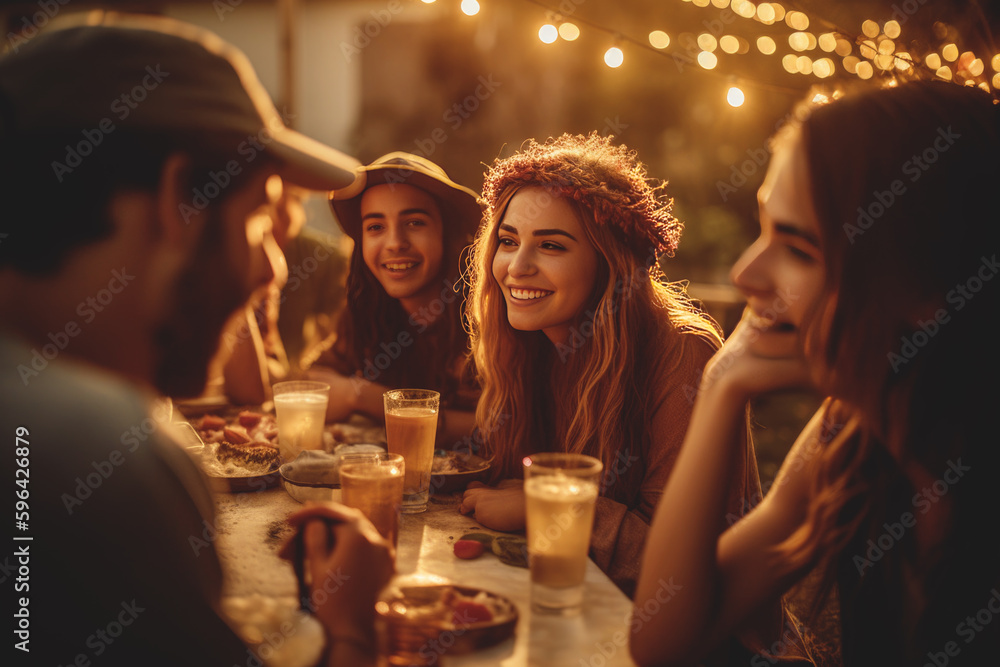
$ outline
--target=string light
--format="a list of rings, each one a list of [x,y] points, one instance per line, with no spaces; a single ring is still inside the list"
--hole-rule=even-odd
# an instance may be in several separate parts
[[[604,55],[604,61],[608,67],[617,68],[623,64],[624,60],[624,53],[619,47],[613,46],[606,51]]]
[[[882,24],[869,19],[861,22],[859,34],[853,34],[827,22],[821,22],[826,32],[809,32],[812,18],[801,10],[786,10],[780,2],[755,3],[750,0],[682,0],[694,7],[728,9],[737,17],[781,29],[783,23],[790,31],[785,38],[792,52],[781,56],[781,65],[786,72],[825,79],[837,75],[840,65],[844,73],[866,80],[878,74],[892,83],[901,78],[934,76],[961,84],[989,89],[1000,88],[1000,52],[987,59],[978,58],[971,50],[960,51],[961,36],[953,26],[938,20],[931,28],[939,46],[921,47],[915,55],[898,49],[917,43],[901,40],[902,26],[897,20],[890,20]],[[573,41],[581,37],[578,23],[615,36],[616,44],[605,52],[604,61],[609,68],[619,68],[626,58],[620,44],[629,43],[673,58],[677,66],[697,64],[704,71],[714,71],[719,65],[718,50],[730,55],[748,54],[754,43],[758,52],[766,56],[776,55],[778,49],[774,34],[742,37],[738,34],[719,35],[717,31],[700,33],[695,39],[700,50],[695,55],[686,49],[669,51],[671,37],[663,30],[651,30],[644,41],[616,33],[608,26],[586,19],[580,13],[574,14],[574,22],[565,21],[547,0],[525,0],[546,10],[549,18],[537,33],[541,42],[551,44],[558,40]],[[741,106],[746,98],[740,86],[730,85],[726,99],[735,107]],[[800,89],[751,80],[754,86],[797,95]],[[481,11],[481,0],[461,0],[461,10],[472,17]],[[838,58],[806,55],[817,48],[824,53],[836,54]],[[735,90],[742,99],[734,105],[729,97]],[[421,0],[427,5],[436,0]]]
[[[745,101],[745,94],[738,86],[731,86],[727,92],[727,101],[730,106],[734,108],[737,108],[743,105]]]

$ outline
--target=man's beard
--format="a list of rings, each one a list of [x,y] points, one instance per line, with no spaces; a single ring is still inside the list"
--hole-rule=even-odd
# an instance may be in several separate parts
[[[224,252],[223,221],[218,209],[210,209],[205,229],[197,249],[184,269],[176,284],[172,306],[164,322],[154,333],[159,353],[154,379],[155,386],[164,395],[177,398],[197,396],[203,392],[207,378],[208,367],[218,348],[221,333],[231,314],[249,298],[242,280]]]

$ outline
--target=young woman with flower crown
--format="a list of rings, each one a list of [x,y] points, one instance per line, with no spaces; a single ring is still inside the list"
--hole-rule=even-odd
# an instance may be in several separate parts
[[[595,562],[629,595],[639,572],[639,561],[652,514],[677,457],[704,365],[722,343],[718,326],[692,305],[681,285],[664,281],[657,262],[676,248],[683,225],[671,215],[671,201],[646,179],[645,168],[628,149],[594,133],[588,136],[565,135],[539,144],[532,139],[516,154],[494,163],[483,186],[487,213],[474,247],[469,306],[473,352],[482,393],[477,415],[486,454],[493,457],[494,487],[472,486],[465,494],[461,508],[487,527],[510,531],[524,528],[525,508],[521,480],[521,458],[537,451],[585,452],[604,461],[604,476],[590,551]],[[744,428],[738,446],[727,461],[723,507],[712,520],[721,528],[759,499],[760,485],[753,451]]]

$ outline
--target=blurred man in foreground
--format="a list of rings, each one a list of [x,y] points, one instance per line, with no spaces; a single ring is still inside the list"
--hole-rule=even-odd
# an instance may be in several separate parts
[[[14,450],[3,457],[4,480],[16,484],[17,516],[2,579],[13,601],[14,653],[33,664],[86,665],[192,664],[217,665],[260,664],[218,614],[221,573],[215,550],[202,539],[213,525],[213,506],[202,477],[151,407],[158,394],[189,397],[200,392],[224,322],[274,275],[266,254],[276,178],[321,191],[351,183],[354,160],[286,128],[243,55],[210,33],[169,20],[94,13],[81,22],[50,29],[0,59],[0,189],[5,206],[0,229],[0,394],[3,405],[2,430]],[[392,569],[386,547],[356,515],[313,509],[338,523],[333,531],[338,547],[326,553],[327,524],[311,521],[304,538],[315,587],[327,572],[340,572],[337,594],[325,595],[316,613],[327,629],[330,663],[356,665],[373,660],[371,603]],[[300,526],[313,514],[293,517]]]

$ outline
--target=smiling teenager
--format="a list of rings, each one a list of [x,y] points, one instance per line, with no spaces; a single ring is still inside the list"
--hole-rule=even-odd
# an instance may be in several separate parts
[[[761,235],[733,268],[732,279],[748,298],[745,317],[706,371],[684,446],[652,524],[635,601],[636,611],[655,596],[663,576],[684,583],[684,588],[632,637],[631,653],[640,665],[694,664],[811,571],[821,579],[813,612],[817,614],[830,592],[839,608],[842,665],[987,665],[1000,660],[1000,624],[994,619],[1000,584],[1000,532],[996,525],[996,478],[1000,457],[996,434],[996,389],[983,389],[1000,371],[995,330],[1000,291],[985,280],[1000,240],[994,196],[1000,179],[998,107],[982,90],[941,82],[912,82],[834,97],[816,96],[799,123],[783,129],[775,139],[773,158],[759,195]],[[810,387],[829,398],[795,441],[768,496],[736,526],[722,532],[715,523],[747,401],[758,394],[789,387]],[[933,157],[934,166],[917,175],[906,169],[916,156]],[[948,296],[974,283],[978,293],[958,304]],[[749,664],[766,664],[777,657],[763,654]],[[955,141],[942,145],[942,131]]]
[[[392,388],[420,388],[438,391],[442,395],[437,437],[442,446],[467,439],[472,430],[478,389],[467,364],[468,338],[462,322],[463,291],[459,291],[462,253],[469,245],[482,216],[477,193],[452,181],[438,165],[417,155],[394,151],[358,169],[359,177],[350,187],[331,192],[331,204],[340,226],[354,241],[347,284],[347,306],[339,322],[337,340],[310,371],[309,376],[332,384],[328,420],[339,420],[356,411],[380,420],[384,419],[383,392]]]
[[[485,182],[486,221],[475,243],[469,307],[474,356],[483,391],[476,424],[486,436],[485,450],[494,460],[494,486],[471,488],[465,493],[462,509],[490,528],[512,531],[525,528],[525,502],[520,478],[522,457],[538,451],[576,452],[596,456],[605,464],[590,552],[596,563],[630,596],[633,591],[648,525],[680,448],[703,366],[722,342],[717,325],[690,303],[682,287],[665,281],[657,266],[661,257],[674,253],[683,225],[670,214],[671,202],[646,176],[645,168],[625,146],[613,146],[610,139],[593,134],[527,142],[521,151],[492,165]],[[726,460],[726,488],[719,492],[721,507],[711,521],[721,530],[729,516],[741,516],[760,490],[755,458],[744,427],[735,450]]]

